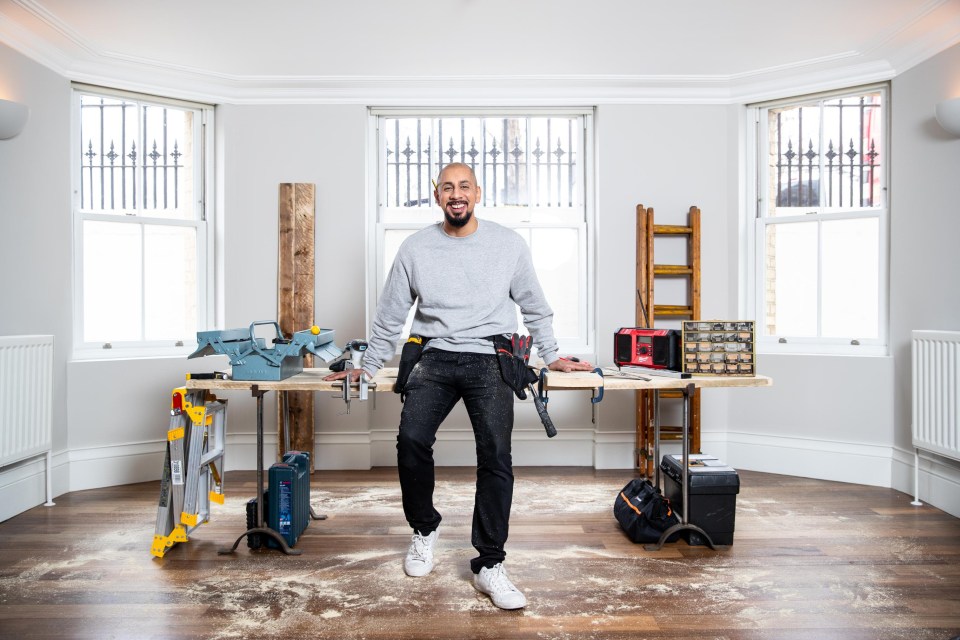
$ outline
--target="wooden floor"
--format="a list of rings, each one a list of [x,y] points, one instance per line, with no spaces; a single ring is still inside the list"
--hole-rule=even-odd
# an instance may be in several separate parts
[[[216,549],[231,544],[245,529],[244,504],[256,491],[252,472],[228,474],[226,505],[214,505],[212,521],[198,528],[189,542],[177,544],[161,559],[150,554],[159,485],[154,482],[61,495],[53,508],[38,507],[0,524],[0,638],[337,638],[511,638],[550,639],[613,638],[946,640],[960,634],[960,521],[930,506],[912,507],[908,496],[893,490],[742,471],[734,545],[715,551],[678,542],[652,553],[626,540],[612,516],[612,501],[632,473],[574,468],[518,468],[506,567],[530,602],[524,611],[500,612],[472,588],[469,569],[473,473],[470,469],[441,469],[436,501],[443,515],[437,568],[426,578],[407,578],[400,567],[410,534],[403,520],[394,468],[360,472],[317,472],[313,477],[312,505],[330,519],[312,523],[298,544],[303,556],[284,556],[275,551],[252,552],[243,541],[235,555],[219,556]]]

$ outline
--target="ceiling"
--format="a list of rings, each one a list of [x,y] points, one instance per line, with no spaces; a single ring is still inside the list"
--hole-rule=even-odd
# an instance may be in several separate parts
[[[828,87],[890,78],[960,41],[960,0],[676,0],[668,3],[643,0],[356,0],[347,3],[324,0],[166,0],[157,3],[122,0],[0,0],[0,41],[73,80],[235,103],[398,100],[476,103],[506,96],[524,100],[706,102],[729,102]]]

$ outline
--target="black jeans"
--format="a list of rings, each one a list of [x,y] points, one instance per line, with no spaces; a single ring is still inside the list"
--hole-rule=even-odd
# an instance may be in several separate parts
[[[462,397],[472,424],[476,442],[477,476],[471,542],[480,555],[470,561],[474,574],[484,567],[491,567],[504,560],[513,489],[511,442],[514,413],[513,392],[502,379],[497,356],[490,354],[461,353],[432,349],[426,351],[408,378],[397,443],[399,476],[405,517],[414,530],[425,536],[437,528],[442,518],[433,503],[435,480],[433,448],[439,426]]]

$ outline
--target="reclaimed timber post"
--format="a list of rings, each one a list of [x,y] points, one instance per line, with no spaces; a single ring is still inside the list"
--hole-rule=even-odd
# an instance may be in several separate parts
[[[636,279],[635,326],[652,328],[654,308],[653,299],[653,270],[654,266],[653,255],[653,207],[647,208],[639,203],[636,208]],[[653,395],[651,391],[637,390],[635,396],[636,437],[635,448],[635,461],[636,467],[642,476],[651,476],[655,467],[651,466],[653,445],[652,438],[652,425]]]
[[[307,183],[281,183],[279,187],[278,322],[285,337],[290,337],[295,331],[307,329],[314,325],[315,293],[315,185]],[[312,472],[314,463],[314,393],[310,391],[288,391],[286,394],[290,449],[309,452]],[[278,392],[278,459],[285,445],[283,429],[284,425],[283,406]],[[313,356],[308,353],[304,358],[304,368],[313,367]]]

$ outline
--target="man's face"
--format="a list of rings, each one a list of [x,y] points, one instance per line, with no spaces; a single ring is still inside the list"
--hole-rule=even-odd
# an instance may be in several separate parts
[[[435,196],[437,203],[443,211],[447,223],[454,227],[463,227],[470,221],[475,207],[480,197],[480,189],[476,182],[472,172],[467,167],[456,165],[446,167],[441,173],[436,189]]]

